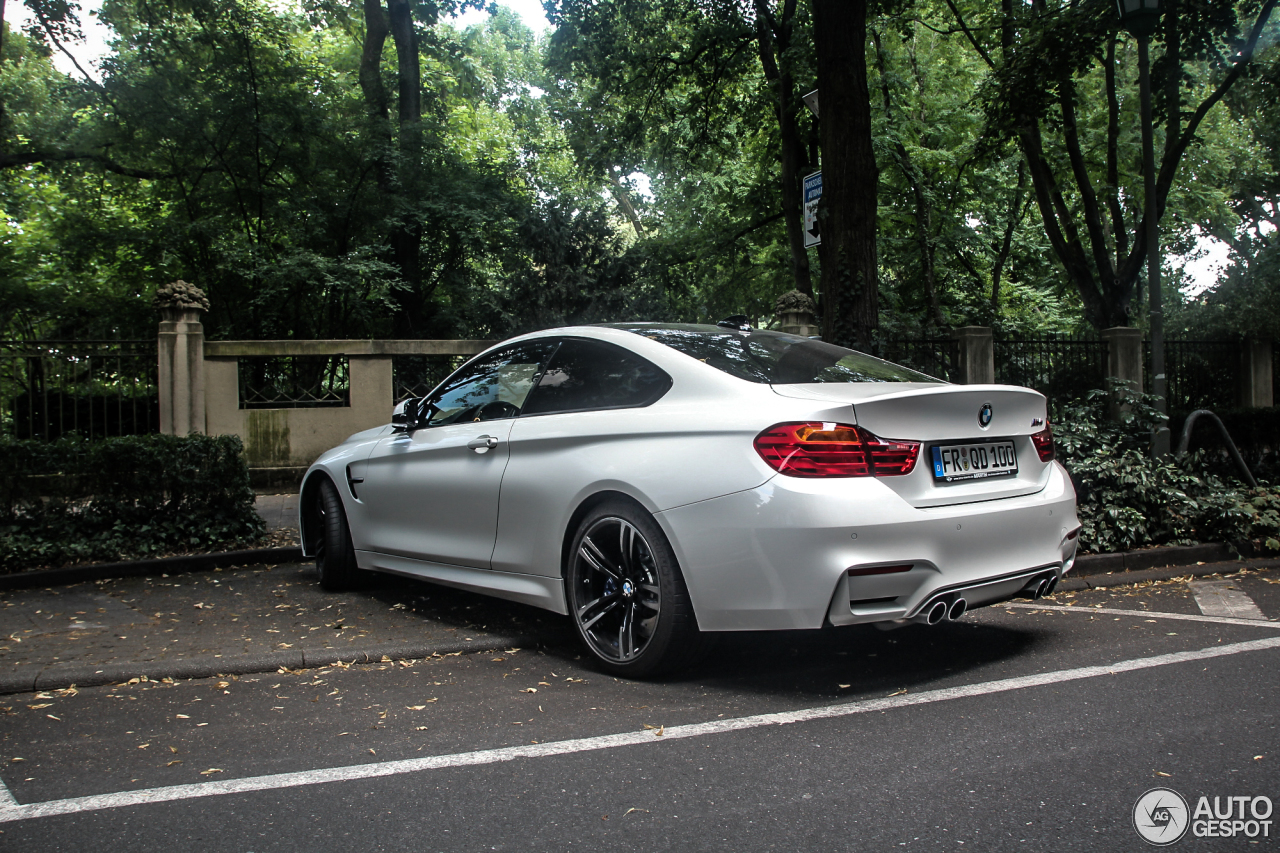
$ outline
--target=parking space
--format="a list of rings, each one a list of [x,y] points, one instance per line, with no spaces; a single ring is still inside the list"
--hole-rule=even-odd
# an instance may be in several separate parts
[[[1061,849],[1133,849],[1127,812],[1137,794],[1157,784],[1274,787],[1280,622],[1228,618],[1205,621],[1184,579],[1137,587],[1060,594],[1051,601],[980,609],[956,623],[886,632],[867,627],[800,633],[729,636],[692,672],[659,682],[622,682],[586,667],[570,634],[547,629],[527,647],[508,646],[404,662],[322,668],[218,679],[132,684],[9,697],[1,704],[0,775],[17,804],[34,804],[32,813],[10,810],[0,845],[21,841],[22,849],[54,849],[83,832],[125,833],[152,824],[252,815],[296,828],[333,826],[355,800],[371,807],[362,820],[394,839],[402,809],[424,810],[442,822],[430,838],[439,849],[477,849],[476,827],[491,848],[516,849],[520,822],[555,850],[602,838],[631,849],[716,849],[735,840],[754,850],[741,821],[759,820],[759,840],[779,847],[799,827],[835,850],[855,836],[867,844],[1019,844],[1066,837]],[[1280,614],[1276,571],[1231,578],[1270,621]],[[1094,833],[1039,804],[1069,796],[1093,807]],[[484,817],[466,839],[452,836],[451,809],[474,809]],[[937,825],[923,828],[903,810],[936,797]],[[214,849],[257,849],[248,830],[232,829]],[[174,842],[172,832],[142,831],[138,850]],[[613,834],[624,815],[645,828],[633,837]],[[269,849],[305,849],[274,835]],[[60,816],[37,818],[41,805]]]

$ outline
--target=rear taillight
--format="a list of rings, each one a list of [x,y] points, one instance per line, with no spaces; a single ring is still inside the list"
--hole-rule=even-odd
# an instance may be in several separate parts
[[[1051,426],[1046,423],[1045,429],[1031,435],[1032,440],[1038,454],[1039,458],[1042,462],[1048,462],[1053,460],[1055,456]]]
[[[920,446],[918,442],[884,440],[855,425],[807,422],[778,424],[764,431],[755,439],[754,446],[764,461],[780,473],[800,477],[831,477],[898,476],[910,473],[918,457]]]

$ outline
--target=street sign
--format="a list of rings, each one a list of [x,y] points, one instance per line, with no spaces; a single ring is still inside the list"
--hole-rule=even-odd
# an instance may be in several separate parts
[[[817,207],[822,194],[822,173],[819,171],[804,177],[803,182],[803,220],[804,242],[805,249],[821,243],[820,229],[817,219]]]

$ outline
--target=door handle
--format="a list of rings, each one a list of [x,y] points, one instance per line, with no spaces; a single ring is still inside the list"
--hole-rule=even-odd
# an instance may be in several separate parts
[[[477,452],[482,454],[497,446],[500,441],[497,437],[484,435],[476,438],[470,441],[467,446]]]

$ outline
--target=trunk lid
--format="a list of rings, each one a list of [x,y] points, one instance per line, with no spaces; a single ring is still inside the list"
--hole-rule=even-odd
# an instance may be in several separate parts
[[[1042,430],[1047,420],[1046,398],[1035,390],[1003,385],[958,385],[926,383],[827,383],[774,386],[774,391],[784,397],[813,401],[829,412],[830,402],[850,403],[853,422],[881,438],[916,441],[922,443],[918,463],[909,475],[878,478],[884,484],[914,506],[922,508],[1005,498],[1033,493],[1045,487],[1051,463],[1041,462],[1030,436]],[[931,458],[932,446],[984,444],[1006,440],[1013,441],[1019,467],[1016,475],[948,483],[935,480]],[[990,422],[984,427],[978,418],[986,406],[990,406]]]

